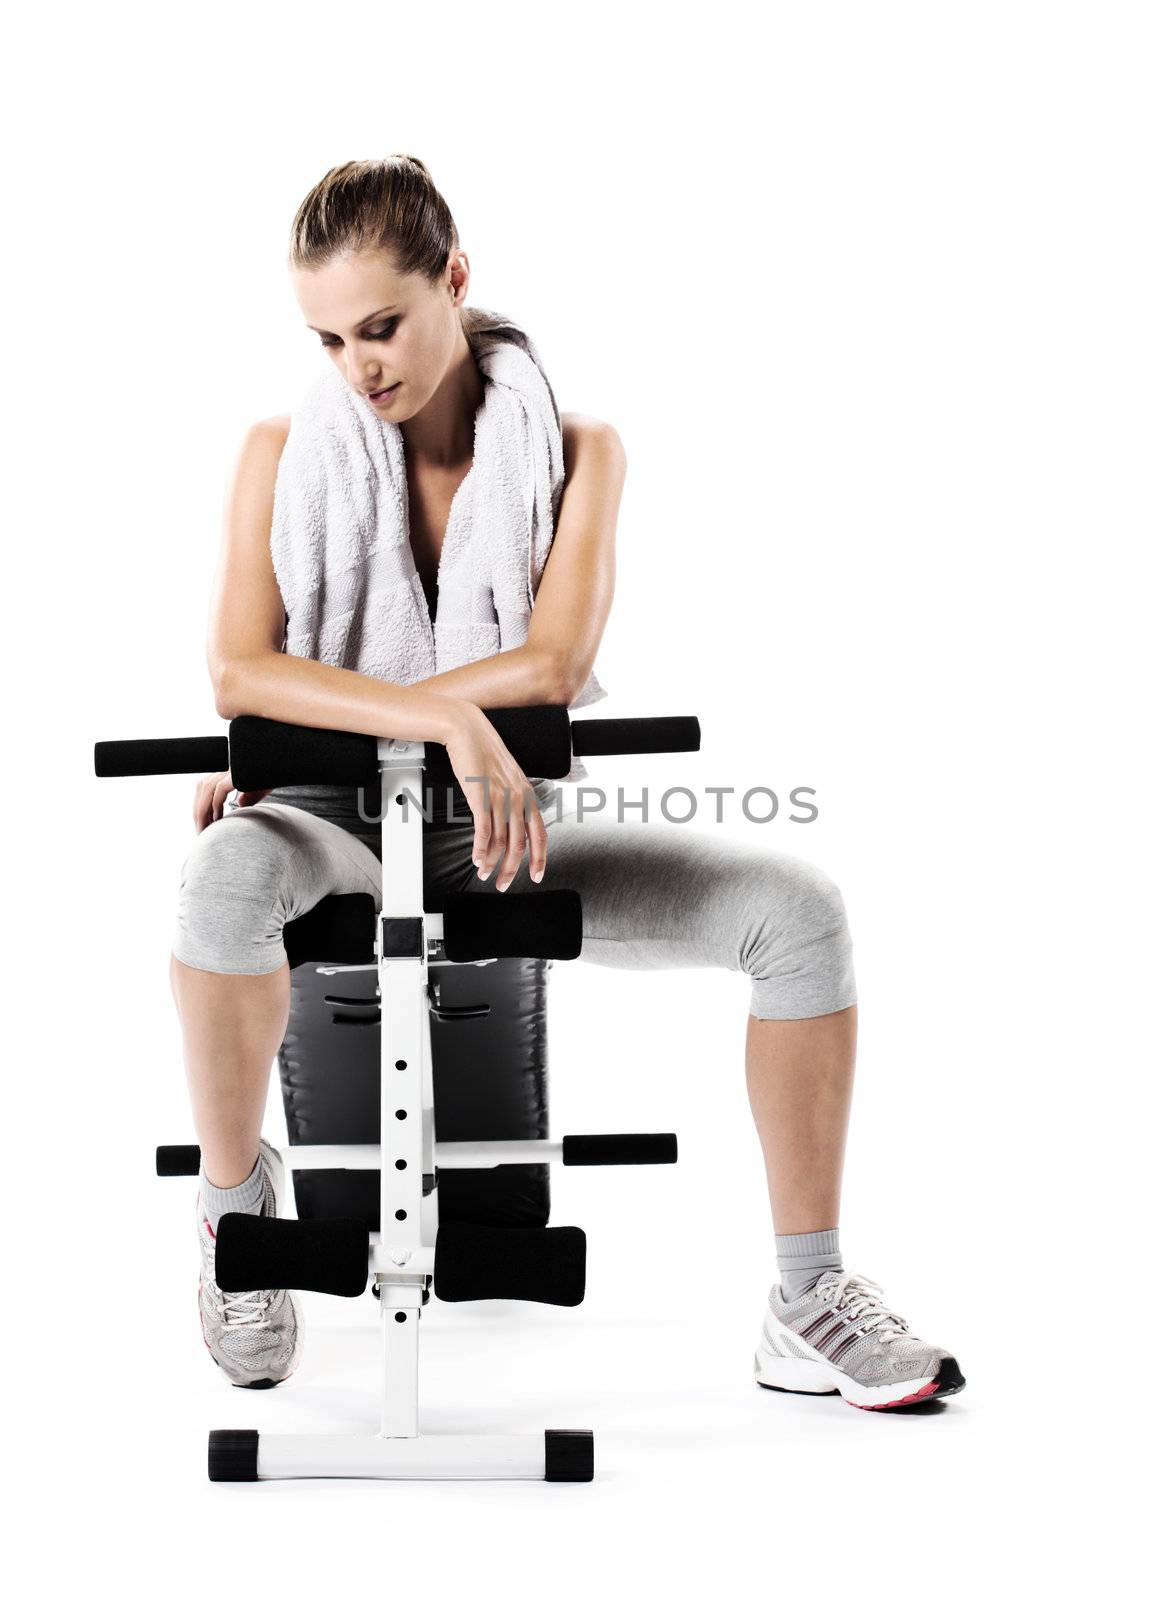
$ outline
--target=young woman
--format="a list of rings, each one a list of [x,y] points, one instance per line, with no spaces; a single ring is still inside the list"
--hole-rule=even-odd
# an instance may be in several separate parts
[[[546,703],[580,706],[604,694],[590,674],[613,598],[615,530],[626,465],[621,439],[609,424],[577,414],[560,416],[532,343],[508,319],[468,307],[469,264],[446,204],[421,161],[406,155],[332,169],[300,204],[289,259],[298,304],[336,372],[324,377],[331,417],[314,430],[307,412],[257,423],[246,436],[230,492],[207,658],[221,717],[253,714],[290,723],[443,743],[464,798],[448,826],[426,829],[426,889],[506,891],[526,865],[527,889],[571,887],[583,897],[583,959],[628,968],[718,966],[749,974],[746,1083],[766,1167],[779,1273],[767,1303],[754,1374],[765,1388],[831,1393],[868,1409],[917,1403],[956,1392],[964,1381],[951,1354],[914,1336],[870,1280],[844,1272],[838,1234],[840,1189],[856,1040],[855,988],[846,915],[838,888],[820,871],[795,857],[665,824],[572,817],[547,779],[527,780],[483,713],[485,708]],[[234,1384],[268,1388],[294,1372],[303,1345],[303,1308],[291,1292],[222,1293],[214,1281],[215,1224],[229,1210],[279,1214],[283,1163],[259,1133],[271,1063],[286,1032],[291,988],[281,929],[329,893],[381,893],[379,826],[351,790],[320,786],[238,795],[229,772],[208,775],[195,794],[195,840],[183,866],[171,974],[202,1161],[198,1206],[202,1333],[213,1358]],[[497,586],[474,592],[468,505],[492,509],[505,490],[508,463],[476,501],[461,486],[498,465],[485,458],[512,425],[533,429],[537,520],[542,478],[545,546],[533,609]],[[343,519],[379,530],[372,551],[321,573],[319,545]],[[402,518],[406,555],[379,536]],[[345,436],[357,452],[338,475],[336,450]],[[377,482],[376,473],[396,460],[401,472]],[[412,605],[430,618],[411,631]],[[380,654],[391,631],[396,658]]]

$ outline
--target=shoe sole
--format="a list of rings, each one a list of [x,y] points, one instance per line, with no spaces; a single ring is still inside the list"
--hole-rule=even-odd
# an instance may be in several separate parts
[[[218,1361],[204,1337],[204,1342],[214,1363],[229,1379],[233,1386],[253,1390],[266,1390],[271,1389],[286,1381],[294,1374],[299,1365],[299,1358],[296,1363],[283,1378],[277,1379],[268,1378],[258,1379],[245,1383],[239,1382],[231,1377],[230,1373]]]
[[[755,1353],[754,1374],[759,1387],[782,1392],[808,1394],[837,1394],[849,1404],[859,1409],[872,1410],[900,1409],[950,1397],[965,1388],[965,1380],[954,1357],[944,1357],[934,1378],[922,1384],[917,1378],[903,1383],[876,1386],[860,1384],[826,1362],[775,1355],[762,1345]]]

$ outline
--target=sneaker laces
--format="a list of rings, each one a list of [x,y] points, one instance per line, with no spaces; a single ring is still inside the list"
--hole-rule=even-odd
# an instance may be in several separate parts
[[[256,1331],[271,1328],[270,1314],[275,1291],[228,1292],[221,1289],[216,1282],[212,1281],[213,1290],[222,1309],[224,1326],[233,1329],[245,1328]]]
[[[911,1335],[906,1319],[886,1307],[882,1302],[883,1288],[862,1275],[852,1274],[845,1276],[826,1276],[816,1287],[815,1293],[824,1301],[829,1301],[833,1309],[841,1311],[853,1321],[860,1321],[857,1331],[861,1336],[878,1332],[880,1343],[888,1343],[898,1338]]]
[[[270,1314],[277,1290],[226,1291],[221,1288],[215,1275],[215,1247],[213,1243],[211,1248],[205,1251],[206,1267],[205,1282],[220,1312],[224,1327],[232,1329],[266,1330],[271,1327]]]

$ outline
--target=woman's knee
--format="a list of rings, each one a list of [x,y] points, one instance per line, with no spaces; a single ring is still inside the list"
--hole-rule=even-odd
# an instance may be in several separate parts
[[[790,909],[786,919],[799,941],[811,940],[847,929],[847,913],[841,888],[825,870],[813,863],[800,858],[786,857],[781,859],[778,871],[779,902]]]
[[[751,1013],[762,1018],[803,1018],[827,1014],[854,1004],[856,996],[851,937],[844,898],[840,887],[822,868],[799,858],[773,855],[759,876],[757,908],[742,964],[752,979]]]
[[[275,819],[257,808],[228,813],[198,834],[181,867],[173,953],[187,965],[225,974],[259,975],[275,971],[285,959],[282,934],[287,912],[285,886],[297,846]]]

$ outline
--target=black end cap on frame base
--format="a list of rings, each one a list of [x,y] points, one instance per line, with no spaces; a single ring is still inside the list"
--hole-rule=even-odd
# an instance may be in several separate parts
[[[257,1430],[220,1429],[210,1431],[208,1449],[208,1475],[211,1482],[258,1482],[258,1445],[259,1435]]]
[[[545,1481],[566,1482],[591,1482],[594,1477],[594,1441],[592,1430],[558,1430],[546,1429],[545,1434]]]

